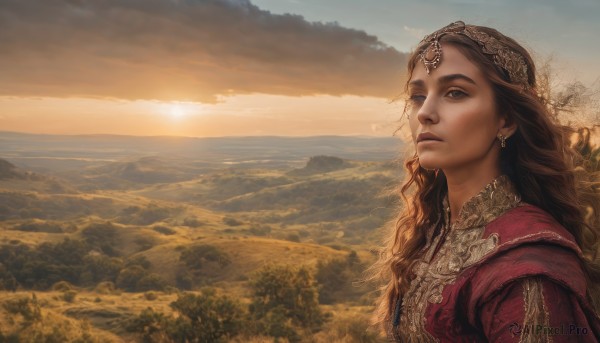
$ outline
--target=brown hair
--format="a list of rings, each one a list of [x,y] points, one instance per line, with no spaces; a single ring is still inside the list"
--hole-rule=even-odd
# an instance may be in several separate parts
[[[517,123],[518,129],[506,142],[506,148],[501,150],[501,171],[508,176],[515,185],[523,200],[548,212],[574,236],[584,255],[584,264],[588,286],[588,296],[596,309],[600,309],[600,263],[598,259],[600,240],[600,189],[599,174],[576,149],[589,143],[589,131],[575,129],[561,125],[548,108],[548,101],[536,93],[536,71],[534,63],[528,52],[514,40],[490,28],[477,26],[476,29],[488,34],[522,56],[527,64],[528,88],[512,83],[506,70],[496,65],[491,56],[483,54],[478,44],[466,36],[458,34],[444,35],[439,39],[440,43],[451,44],[482,70],[487,76],[494,91],[498,112],[507,116],[507,120]],[[406,177],[399,189],[394,191],[402,199],[405,206],[398,206],[397,218],[388,225],[391,232],[387,235],[379,260],[371,268],[372,277],[386,282],[381,288],[374,320],[375,324],[383,324],[390,320],[396,300],[406,292],[411,278],[411,264],[415,261],[426,242],[426,235],[436,235],[439,230],[438,214],[442,213],[442,200],[448,191],[444,172],[421,169],[416,153],[405,161]],[[427,48],[426,43],[413,52],[408,62],[408,82],[419,59],[419,54]]]

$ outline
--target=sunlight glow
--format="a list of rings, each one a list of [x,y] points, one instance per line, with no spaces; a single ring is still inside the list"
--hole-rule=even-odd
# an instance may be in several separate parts
[[[201,104],[188,102],[167,102],[158,104],[160,108],[159,112],[162,114],[167,116],[171,119],[177,121],[184,119],[193,115],[203,114],[205,112],[203,107]]]

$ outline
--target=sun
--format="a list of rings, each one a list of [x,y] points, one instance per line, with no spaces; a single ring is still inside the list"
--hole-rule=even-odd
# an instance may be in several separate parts
[[[168,113],[171,118],[174,119],[180,119],[184,117],[188,114],[186,110],[182,104],[176,103],[178,104],[175,104],[169,105]]]
[[[173,121],[180,121],[192,116],[202,114],[205,112],[202,104],[191,102],[178,102],[163,102],[159,103],[157,109],[159,113],[163,116],[167,117]]]

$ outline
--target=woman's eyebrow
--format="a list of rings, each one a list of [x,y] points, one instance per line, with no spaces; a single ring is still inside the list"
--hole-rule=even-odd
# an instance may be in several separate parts
[[[458,73],[456,74],[449,74],[438,78],[437,81],[438,84],[446,84],[452,81],[459,80],[463,80],[474,85],[477,85],[475,81],[467,76],[463,74]],[[417,80],[410,81],[408,85],[410,87],[423,87],[425,86],[425,82],[421,79],[417,79]]]
[[[463,74],[448,74],[450,75],[445,75],[439,78],[438,81],[439,84],[443,84],[448,83],[455,80],[463,80],[476,86],[476,82],[474,80]]]

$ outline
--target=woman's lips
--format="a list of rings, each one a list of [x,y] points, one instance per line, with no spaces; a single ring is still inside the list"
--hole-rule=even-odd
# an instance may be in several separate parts
[[[422,132],[424,133],[420,133],[417,137],[417,144],[418,142],[427,141],[442,141],[442,139],[430,132]]]

